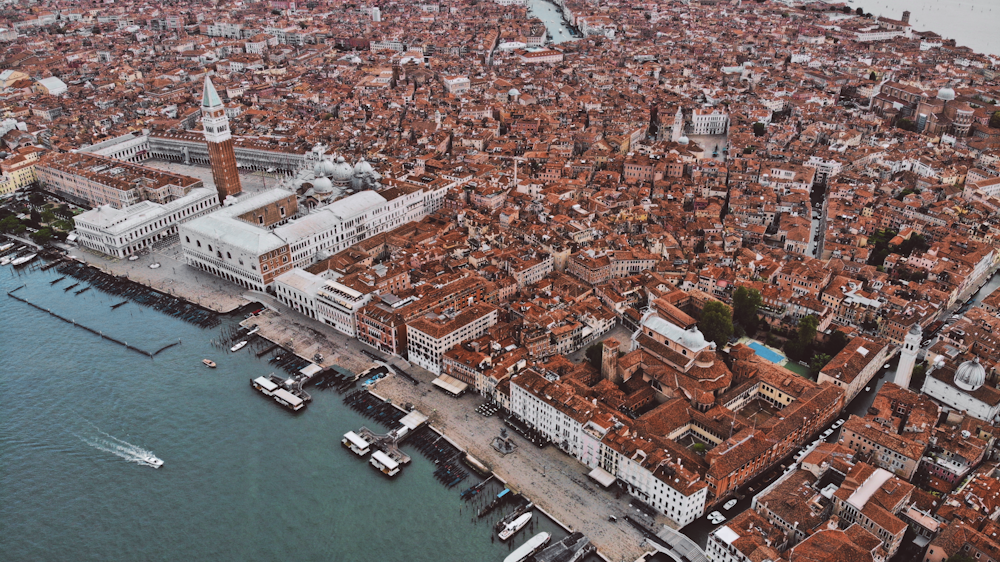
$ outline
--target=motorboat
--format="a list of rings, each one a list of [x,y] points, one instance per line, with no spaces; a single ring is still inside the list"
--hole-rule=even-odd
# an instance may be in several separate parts
[[[27,263],[34,259],[37,255],[36,253],[32,253],[27,255],[19,257],[11,261],[10,264],[16,267]]]
[[[210,368],[216,368],[216,365],[217,366],[215,362],[209,359],[206,358],[202,360],[202,363],[209,367]]]
[[[726,521],[727,518],[717,511],[712,511],[707,517],[709,522],[714,525],[718,525]]]
[[[532,513],[528,512],[520,516],[512,522],[506,525],[498,534],[499,538],[503,541],[507,540],[528,524],[532,517]]]
[[[129,262],[130,261],[136,261],[140,258],[139,257],[135,255],[132,255],[127,258]]]
[[[147,453],[139,457],[138,462],[147,466],[155,468],[159,468],[163,466],[164,462],[151,453]]]
[[[157,269],[161,267],[161,264],[159,263],[152,263],[154,264],[150,264],[149,267],[151,269]]]
[[[551,538],[550,533],[542,532],[531,538],[505,558],[503,562],[521,562],[536,553],[548,543]]]
[[[726,502],[723,506],[724,510],[728,510],[727,511],[731,509],[737,504],[738,500],[734,498]]]
[[[15,245],[13,242],[10,242],[0,245],[0,252],[3,252],[8,250],[14,246]]]
[[[248,332],[247,333],[248,336],[256,333],[260,330],[260,326],[256,326]]]
[[[888,363],[883,366],[884,369],[889,369],[890,367],[890,363],[889,365]]]
[[[843,419],[837,419],[831,427],[835,429],[839,428],[843,424],[845,420]]]
[[[245,340],[243,340],[231,347],[231,352],[235,352],[238,351],[247,345],[248,342]]]

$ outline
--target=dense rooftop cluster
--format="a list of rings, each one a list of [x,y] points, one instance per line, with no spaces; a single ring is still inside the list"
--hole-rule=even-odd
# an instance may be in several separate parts
[[[77,220],[81,244],[122,257],[177,236],[188,263],[251,289],[268,290],[287,306],[450,380],[447,389],[470,387],[504,407],[524,429],[552,442],[682,526],[765,475],[835,420],[898,349],[928,361],[881,390],[867,414],[845,418],[839,443],[818,445],[710,540],[710,553],[724,560],[884,560],[901,550],[907,525],[929,544],[928,561],[973,551],[997,559],[998,469],[992,464],[1000,391],[996,390],[1000,298],[994,295],[956,321],[950,317],[997,269],[1000,198],[999,62],[899,19],[867,16],[841,3],[672,1],[634,3],[556,0],[577,40],[556,43],[520,0],[455,0],[434,3],[291,1],[191,3],[23,2],[0,11],[1,194],[35,185],[95,210]],[[226,154],[238,167],[280,179],[270,190],[211,194],[194,178],[151,170],[157,159],[207,165],[232,133]],[[791,361],[779,367],[737,337],[747,334],[784,348]],[[213,130],[203,128],[202,86],[215,89]],[[566,359],[585,349],[589,363]],[[747,313],[746,294],[760,295]]]

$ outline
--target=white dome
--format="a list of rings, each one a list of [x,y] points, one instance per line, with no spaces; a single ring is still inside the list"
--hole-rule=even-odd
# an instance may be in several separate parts
[[[347,184],[350,180],[353,172],[352,166],[346,162],[343,156],[340,156],[332,166],[331,173],[327,175],[335,183]]]
[[[520,95],[520,91],[515,88],[511,88],[508,93],[508,96],[512,97],[516,97]]]
[[[950,88],[943,88],[938,91],[937,95],[937,99],[947,101],[951,101],[956,99],[956,94],[954,90]]]
[[[316,194],[327,194],[333,192],[333,185],[330,179],[326,177],[319,177],[311,182]]]
[[[678,140],[679,144],[681,144],[685,145],[689,144],[690,140],[687,136],[681,136]]]
[[[964,390],[973,392],[985,384],[986,376],[985,368],[979,362],[978,357],[973,360],[967,361],[963,363],[956,369],[954,379],[955,385]]]
[[[334,166],[332,162],[326,159],[323,159],[316,163],[314,167],[314,173],[317,178],[322,177],[327,177],[332,175]]]
[[[363,157],[359,162],[355,164],[354,169],[354,174],[370,174],[374,173],[374,170],[370,163],[368,163]]]

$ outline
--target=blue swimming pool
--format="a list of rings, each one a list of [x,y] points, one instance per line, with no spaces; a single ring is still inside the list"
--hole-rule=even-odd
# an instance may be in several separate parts
[[[757,342],[749,342],[747,345],[754,350],[757,355],[764,358],[773,363],[780,363],[786,359],[783,355],[779,354]]]

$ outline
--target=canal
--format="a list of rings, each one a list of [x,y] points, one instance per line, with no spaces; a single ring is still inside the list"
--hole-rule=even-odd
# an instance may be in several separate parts
[[[560,7],[549,1],[545,0],[527,0],[526,4],[530,16],[540,19],[544,24],[550,37],[551,42],[555,44],[561,43],[575,39],[568,25],[564,22],[563,13]]]

